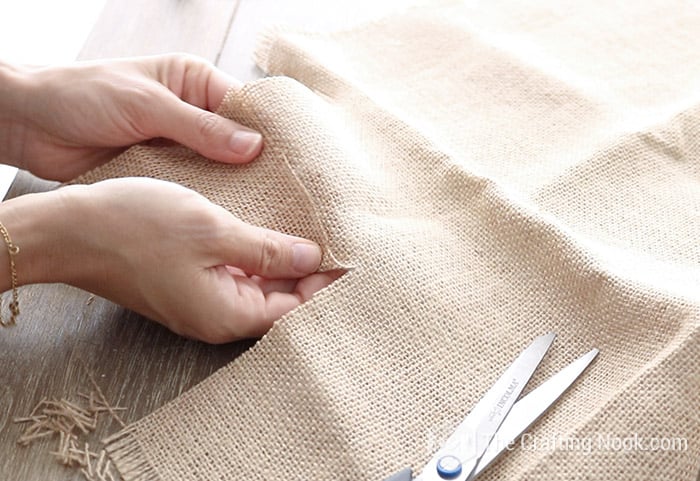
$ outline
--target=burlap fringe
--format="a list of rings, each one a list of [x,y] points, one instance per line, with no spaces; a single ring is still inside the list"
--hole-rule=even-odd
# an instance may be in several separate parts
[[[379,23],[387,18],[389,14],[385,13],[364,14],[362,18],[349,21],[347,25],[335,27],[327,30],[317,29],[307,29],[281,24],[273,24],[262,29],[256,36],[256,44],[253,53],[253,59],[256,65],[266,74],[270,74],[269,66],[270,56],[275,46],[276,41],[286,34],[299,34],[308,35],[312,34],[334,36],[340,36]],[[391,14],[398,15],[430,6],[433,8],[443,6],[447,7],[459,4],[459,0],[407,0]]]
[[[256,45],[253,54],[253,59],[256,65],[264,72],[268,74],[270,69],[269,64],[270,55],[273,50],[274,45],[279,36],[290,31],[280,26],[273,26],[264,29],[257,34]]]
[[[117,469],[122,478],[126,481],[160,481],[160,476],[146,457],[138,440],[137,433],[137,427],[132,425],[121,431],[102,440],[106,451]]]

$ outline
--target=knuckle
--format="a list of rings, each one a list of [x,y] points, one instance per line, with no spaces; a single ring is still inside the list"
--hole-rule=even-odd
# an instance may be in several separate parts
[[[284,254],[284,249],[280,242],[268,235],[264,235],[259,251],[259,255],[257,263],[257,268],[259,273],[266,273],[272,271],[275,267],[278,264],[283,260]]]
[[[198,114],[197,121],[197,127],[199,134],[205,137],[211,136],[217,133],[220,123],[219,117],[215,114],[211,112],[205,111]]]
[[[229,333],[225,333],[212,330],[204,330],[199,333],[197,339],[208,344],[216,345],[226,343],[236,338]]]
[[[143,85],[136,85],[125,88],[124,92],[125,98],[129,100],[122,103],[123,107],[132,130],[140,136],[144,138],[157,137],[157,127],[158,123],[154,121],[154,106],[157,102],[158,97],[150,87]]]
[[[185,66],[191,63],[199,61],[199,58],[192,54],[184,52],[174,52],[172,53],[168,53],[164,55],[166,60],[174,64]]]
[[[192,201],[196,200],[201,202],[201,208],[197,209],[195,214],[199,225],[203,226],[208,232],[212,233],[214,238],[223,239],[228,233],[228,226],[225,221],[226,217],[222,216],[221,210],[218,205],[212,204],[207,198],[203,199],[198,196],[193,196]]]
[[[218,321],[220,319],[225,319],[229,312],[216,308],[206,308],[192,313],[186,317],[183,316],[178,325],[179,329],[172,329],[177,333],[185,337],[198,340],[210,344],[222,344],[236,340],[241,337],[225,323]],[[193,319],[198,320],[193,323]]]
[[[171,66],[174,66],[177,71],[186,74],[190,72],[199,72],[209,70],[213,68],[213,64],[206,59],[189,53],[174,53],[169,55],[167,60]]]
[[[217,312],[217,319],[226,319],[215,323],[210,323],[204,327],[199,328],[196,337],[197,339],[210,344],[221,344],[261,335],[260,323],[256,321],[240,309],[234,308],[230,310]]]

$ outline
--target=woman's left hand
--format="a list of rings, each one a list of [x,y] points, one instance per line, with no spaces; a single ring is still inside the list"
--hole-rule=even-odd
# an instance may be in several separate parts
[[[157,56],[92,62],[80,62],[62,67],[24,68],[0,64],[0,157],[3,162],[14,164],[44,178],[63,181],[71,179],[107,161],[128,146],[150,138],[164,137],[185,145],[213,160],[229,163],[241,163],[253,160],[262,150],[262,139],[259,133],[213,113],[221,102],[228,88],[239,84],[203,59],[186,54],[170,54]]]

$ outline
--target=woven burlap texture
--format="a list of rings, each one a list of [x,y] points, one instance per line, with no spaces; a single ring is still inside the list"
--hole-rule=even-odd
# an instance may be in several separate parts
[[[517,446],[483,474],[483,479],[571,480],[695,480],[700,461],[700,106],[700,15],[695,6],[665,2],[492,2],[477,8],[452,3],[411,10],[365,26],[335,34],[273,33],[259,49],[259,64],[273,75],[227,95],[220,112],[264,133],[265,151],[255,163],[240,167],[212,163],[182,147],[137,146],[79,180],[87,183],[110,177],[151,176],[176,181],[197,190],[248,222],[312,238],[324,245],[324,268],[346,266],[350,272],[277,323],[252,349],[173,402],[132,425],[109,442],[110,454],[126,480],[379,480],[409,463],[417,471],[521,349],[546,330],[559,336],[532,383],[536,384],[594,346],[602,353],[571,391],[531,429],[529,443]],[[636,445],[615,442],[635,438]],[[667,439],[675,449],[659,447]]]

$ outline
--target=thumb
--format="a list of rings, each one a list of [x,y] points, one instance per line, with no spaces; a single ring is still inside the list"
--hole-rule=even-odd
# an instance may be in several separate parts
[[[213,160],[228,163],[243,163],[251,161],[260,153],[263,144],[261,134],[233,121],[206,110],[201,109],[181,100],[175,96],[168,95],[167,99],[155,112],[156,135],[168,138],[189,147],[204,156]]]
[[[320,264],[322,255],[320,247],[315,243],[309,240],[250,225],[236,219],[227,231],[222,232],[221,247],[218,261],[231,266],[238,267],[248,274],[253,274],[270,279],[286,279],[304,277],[316,271]]]

